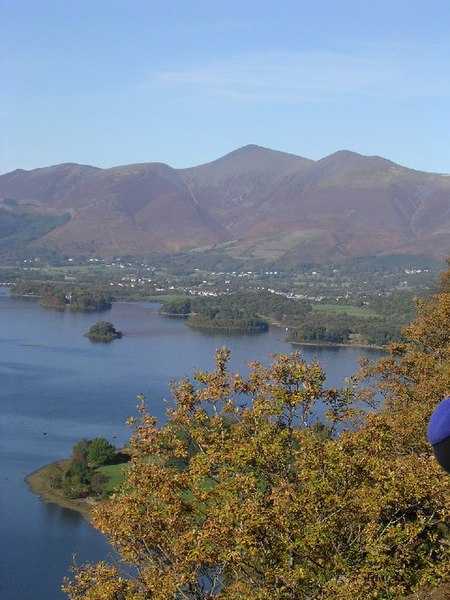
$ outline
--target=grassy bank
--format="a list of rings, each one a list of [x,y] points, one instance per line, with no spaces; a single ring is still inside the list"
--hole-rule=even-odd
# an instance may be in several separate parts
[[[97,501],[92,498],[84,498],[70,499],[65,497],[60,489],[52,487],[51,482],[51,473],[56,464],[66,469],[70,461],[66,460],[52,463],[41,468],[26,477],[25,480],[31,491],[37,495],[45,502],[56,504],[60,506],[80,513],[89,523],[91,519],[90,512],[92,507]]]

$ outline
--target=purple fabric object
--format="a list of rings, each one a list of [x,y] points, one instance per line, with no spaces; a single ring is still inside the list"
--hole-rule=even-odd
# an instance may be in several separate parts
[[[441,401],[436,408],[431,417],[429,422],[427,434],[428,439],[431,445],[435,445],[443,441],[450,436],[450,397]]]

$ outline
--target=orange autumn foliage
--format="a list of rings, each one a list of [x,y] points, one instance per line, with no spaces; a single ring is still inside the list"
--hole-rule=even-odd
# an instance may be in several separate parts
[[[167,424],[159,428],[142,401],[131,441],[132,460],[125,485],[107,502],[94,510],[94,524],[107,536],[120,557],[119,566],[87,565],[76,568],[72,579],[65,580],[64,589],[69,598],[95,600],[192,600],[354,599],[393,600],[445,579],[449,573],[450,478],[437,466],[425,436],[428,417],[441,398],[450,393],[450,278],[448,270],[442,277],[439,289],[427,304],[418,305],[418,319],[405,330],[405,341],[388,347],[388,355],[374,364],[364,363],[360,377],[376,383],[372,391],[384,394],[384,405],[356,427],[355,397],[362,395],[353,386],[342,390],[325,388],[325,375],[318,362],[306,363],[298,353],[275,356],[269,367],[254,362],[247,377],[228,371],[229,351],[221,348],[215,356],[215,371],[197,373],[173,386],[174,407],[169,411]],[[314,408],[318,402],[327,404],[331,430],[313,427]]]

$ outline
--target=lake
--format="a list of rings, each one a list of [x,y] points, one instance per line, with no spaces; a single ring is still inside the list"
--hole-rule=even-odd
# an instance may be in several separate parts
[[[270,329],[268,333],[242,334],[204,333],[190,329],[182,320],[159,317],[157,304],[134,303],[114,304],[110,312],[99,314],[59,312],[41,307],[35,299],[8,297],[6,288],[0,288],[0,395],[1,417],[0,454],[2,484],[0,533],[1,547],[0,597],[10,600],[61,600],[60,585],[72,562],[72,554],[76,553],[78,563],[107,559],[110,551],[106,540],[76,513],[42,501],[30,492],[23,478],[38,468],[53,461],[68,457],[75,442],[83,438],[104,437],[118,447],[128,442],[130,432],[126,425],[127,418],[136,414],[137,394],[147,395],[149,411],[163,422],[165,411],[164,399],[170,398],[169,383],[192,373],[197,369],[213,369],[213,356],[217,348],[226,345],[231,351],[230,369],[244,372],[248,361],[256,359],[267,363],[271,354],[291,352],[295,347],[283,341],[284,330]],[[300,349],[305,359],[317,358],[325,367],[330,385],[341,385],[344,377],[355,372],[361,350],[356,348],[330,348],[307,346]],[[82,336],[98,320],[110,320],[124,337],[109,344],[97,344]],[[381,354],[373,349],[365,353],[376,358]]]

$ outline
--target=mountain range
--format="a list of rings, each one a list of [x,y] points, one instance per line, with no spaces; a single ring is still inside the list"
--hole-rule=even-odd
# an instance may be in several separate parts
[[[272,264],[295,264],[299,262],[340,262],[356,258],[386,254],[411,254],[440,259],[450,255],[450,176],[410,170],[379,156],[364,156],[348,151],[340,151],[317,161],[249,144],[207,164],[184,169],[175,169],[163,163],[135,164],[106,169],[74,164],[64,164],[27,171],[19,169],[0,177],[0,233],[3,239],[0,249],[4,252],[20,238],[23,244],[73,255],[119,256],[123,255],[144,257],[156,253],[220,249],[236,257],[251,257]],[[34,224],[31,233],[17,231],[29,227],[30,222]]]

